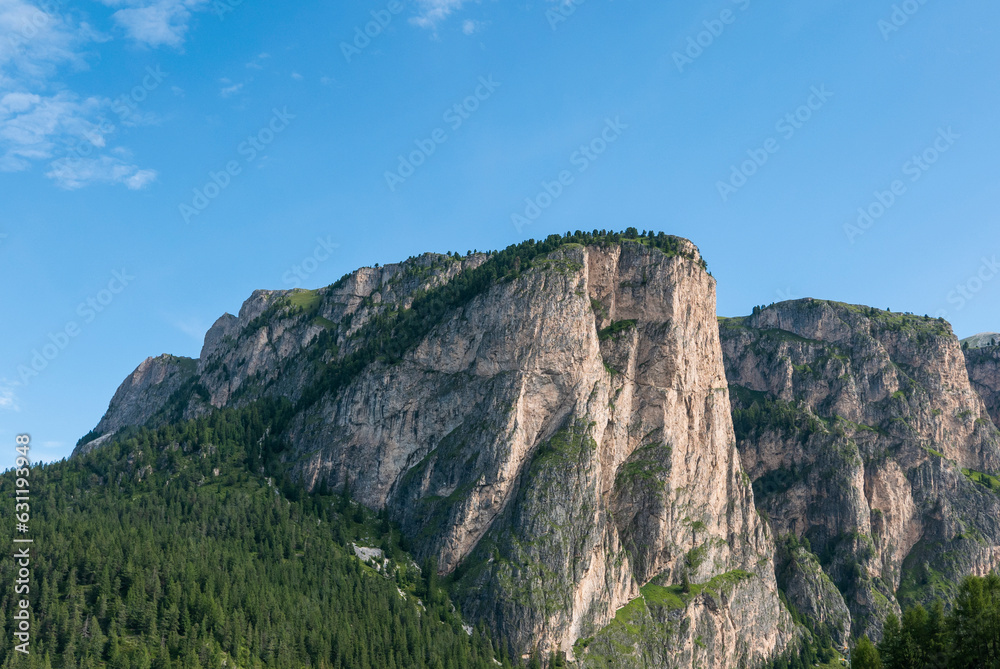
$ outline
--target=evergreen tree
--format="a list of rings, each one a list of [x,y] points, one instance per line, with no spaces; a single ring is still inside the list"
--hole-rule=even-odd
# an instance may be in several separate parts
[[[883,669],[879,654],[875,646],[867,636],[863,636],[858,642],[851,655],[851,663],[852,669]]]

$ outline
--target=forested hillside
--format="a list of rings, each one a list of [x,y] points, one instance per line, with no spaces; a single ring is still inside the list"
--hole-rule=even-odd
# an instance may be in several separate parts
[[[268,426],[280,421],[280,410],[259,404],[252,409],[220,411],[200,420],[154,430],[131,429],[107,446],[80,458],[32,469],[32,527],[35,559],[32,576],[33,638],[29,657],[12,652],[13,588],[3,588],[0,646],[0,667],[109,668],[122,669],[228,667],[406,668],[453,669],[497,667],[493,645],[479,630],[465,629],[432,569],[420,570],[400,547],[398,533],[386,522],[338,493],[300,496],[288,485],[282,490],[261,474],[261,466],[278,446],[268,438]],[[384,550],[389,562],[373,559],[367,565],[354,555],[354,543]],[[0,492],[9,500],[15,481],[9,472],[0,479]],[[0,580],[13,583],[13,561],[0,561]],[[3,515],[4,535],[13,536],[13,517]]]

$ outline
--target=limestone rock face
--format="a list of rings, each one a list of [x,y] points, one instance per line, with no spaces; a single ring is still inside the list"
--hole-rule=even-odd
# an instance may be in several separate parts
[[[195,360],[165,354],[155,358],[151,357],[142,362],[122,383],[111,400],[108,411],[95,428],[96,435],[111,434],[126,426],[144,424],[154,416],[176,391],[195,376],[197,365]]]
[[[776,560],[778,584],[791,606],[799,613],[812,622],[817,630],[827,632],[838,650],[850,645],[851,614],[840,592],[823,570],[816,556],[805,547],[794,545],[781,545]]]
[[[986,573],[998,564],[1000,500],[984,486],[973,482],[974,472],[996,473],[1000,467],[1000,437],[979,395],[970,384],[961,349],[949,326],[942,321],[817,300],[802,300],[774,305],[743,319],[721,319],[721,336],[734,406],[734,419],[742,461],[754,483],[757,503],[768,513],[775,535],[807,538],[824,571],[838,588],[853,616],[853,634],[879,636],[882,620],[900,605],[942,596],[967,573]],[[840,608],[832,592],[829,606]]]
[[[966,365],[972,386],[982,397],[995,424],[1000,425],[1000,346],[986,346],[981,348],[969,348],[965,350]],[[996,339],[1000,342],[1000,335],[995,335]]]
[[[402,263],[376,268],[362,268],[346,276],[332,286],[315,291],[281,291],[257,290],[243,303],[238,316],[223,314],[208,331],[198,360],[166,356],[145,361],[121,385],[108,410],[92,434],[93,438],[110,434],[126,426],[194,418],[220,407],[244,405],[264,397],[285,397],[295,402],[315,378],[319,364],[334,362],[333,357],[318,361],[308,357],[309,347],[324,332],[346,352],[353,344],[349,337],[371,319],[388,311],[409,306],[414,294],[440,286],[459,273],[486,261],[483,253],[458,260],[436,254],[426,254]]]
[[[236,316],[223,316],[209,331],[195,374],[169,397],[133,397],[135,423],[195,416],[216,407],[242,406],[261,398],[286,398],[295,409],[283,435],[290,447],[281,455],[295,476],[309,488],[350,486],[352,495],[375,510],[384,508],[400,523],[419,557],[433,557],[442,573],[453,573],[464,616],[487,624],[518,652],[563,650],[587,666],[634,667],[753,666],[784,650],[797,632],[776,591],[771,531],[755,510],[753,492],[737,451],[715,311],[715,284],[692,243],[680,239],[670,253],[633,242],[587,246],[565,244],[448,310],[401,355],[370,358],[340,386],[322,386],[322,380],[355,364],[354,354],[377,342],[382,323],[393,324],[411,304],[491,261],[485,254],[457,258],[429,255],[381,268],[364,268],[318,291],[256,291]],[[650,634],[624,638],[615,616],[644,608]],[[104,433],[126,423],[102,421]]]

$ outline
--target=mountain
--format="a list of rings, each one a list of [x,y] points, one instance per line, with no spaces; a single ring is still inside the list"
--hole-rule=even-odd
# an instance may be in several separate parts
[[[951,595],[965,574],[987,574],[1000,563],[1000,500],[982,475],[1000,470],[1000,435],[969,380],[959,343],[945,321],[820,300],[806,299],[758,308],[752,316],[719,321],[739,450],[754,487],[756,503],[765,511],[777,536],[790,538],[805,561],[805,571],[814,573],[823,587],[802,587],[802,557],[779,565],[779,582],[792,605],[831,628],[839,642],[866,634],[878,639],[885,616],[909,605]]]
[[[987,573],[1000,561],[1000,480],[1000,437],[966,368],[967,360],[946,322],[817,300],[777,304],[740,319],[716,319],[715,284],[697,248],[685,239],[629,229],[624,234],[593,231],[530,241],[499,252],[419,256],[398,264],[358,269],[323,290],[255,291],[236,316],[225,314],[210,328],[198,360],[168,356],[148,359],[120,386],[102,420],[78,445],[73,460],[93,458],[111,448],[129,458],[123,439],[139,426],[161,430],[208,420],[222,412],[267,412],[265,438],[246,449],[248,475],[271,478],[289,498],[342,494],[392,522],[415,560],[443,578],[463,618],[488,631],[511,656],[564,657],[582,667],[757,667],[773,660],[811,664],[865,634],[879,638],[885,619],[908,605],[953,595],[964,575]]]
[[[973,349],[984,348],[1000,344],[1000,333],[996,333],[984,332],[961,340],[962,348]]]

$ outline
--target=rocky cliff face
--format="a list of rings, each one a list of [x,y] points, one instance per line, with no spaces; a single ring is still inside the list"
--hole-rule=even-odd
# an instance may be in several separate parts
[[[946,594],[965,573],[985,574],[1000,563],[1000,501],[984,484],[990,480],[976,472],[995,473],[1000,469],[1000,440],[981,398],[971,386],[958,342],[945,322],[819,300],[801,300],[772,306],[742,319],[721,319],[721,334],[740,453],[754,485],[756,500],[769,517],[775,534],[802,540],[823,571],[780,579],[790,602],[822,624],[841,627],[844,604],[853,613],[853,633],[878,636],[882,619],[903,604]],[[822,583],[827,576],[837,588]]]
[[[966,361],[966,365],[972,386],[982,397],[995,424],[1000,425],[1000,346],[989,345],[978,348],[970,347],[964,350]],[[995,335],[996,339],[1000,341],[1000,335]]]
[[[753,667],[787,648],[802,633],[797,619],[841,646],[863,633],[878,637],[883,618],[901,605],[948,594],[965,573],[985,574],[1000,561],[1000,433],[994,425],[1000,392],[997,347],[963,351],[945,322],[819,300],[784,302],[739,319],[715,319],[715,284],[692,243],[660,236],[658,241],[580,244],[553,241],[533,255],[473,254],[462,258],[429,254],[381,268],[364,268],[319,291],[255,291],[236,316],[225,314],[209,329],[199,360],[163,356],[145,360],[118,390],[106,415],[77,451],[84,453],[124,426],[170,422],[268,399],[288,401],[280,465],[309,488],[349,489],[355,498],[399,522],[419,558],[434,558],[440,572],[452,575],[456,596],[470,621],[486,623],[518,652],[562,650],[584,667]]]
[[[155,358],[147,358],[121,384],[112,399],[107,412],[94,430],[95,435],[111,434],[126,426],[135,425],[142,425],[151,420],[172,395],[195,377],[197,370],[197,362],[193,359],[166,354]]]
[[[153,393],[133,382],[96,431],[111,431],[125,424],[196,416],[214,407],[239,406],[263,397],[284,397],[295,403],[284,460],[307,486],[349,487],[357,499],[398,519],[419,555],[435,557],[441,573],[453,573],[465,615],[488,624],[517,650],[564,650],[586,666],[657,667],[752,666],[784,649],[796,632],[777,596],[771,534],[759,515],[735,443],[715,312],[715,285],[691,243],[675,239],[665,251],[640,244],[563,245],[459,301],[434,303],[436,294],[490,266],[491,258],[483,254],[457,259],[429,255],[382,269],[361,269],[322,291],[255,292],[237,316],[223,316],[209,332],[195,373],[189,376],[165,374]],[[415,299],[436,315],[433,323],[397,328]],[[421,334],[400,353],[396,344],[415,328]],[[621,621],[635,615],[648,635]]]
[[[569,651],[576,640],[596,633],[655,576],[676,581],[686,554],[697,549],[704,557],[691,579],[701,581],[740,568],[752,571],[770,596],[756,602],[765,619],[757,645],[736,643],[712,648],[721,656],[759,659],[782,647],[788,636],[775,628],[781,617],[774,589],[766,529],[757,516],[735,451],[714,316],[714,283],[699,265],[693,246],[687,249],[691,259],[631,245],[607,248],[566,247],[517,279],[494,287],[445,321],[396,366],[373,365],[343,393],[328,397],[300,416],[292,430],[305,480],[349,485],[362,501],[373,507],[386,506],[446,574],[457,570],[465,613],[488,623],[519,648]],[[693,602],[687,616],[702,617],[704,606]],[[711,477],[719,486],[698,485]],[[719,625],[734,625],[722,615]]]

